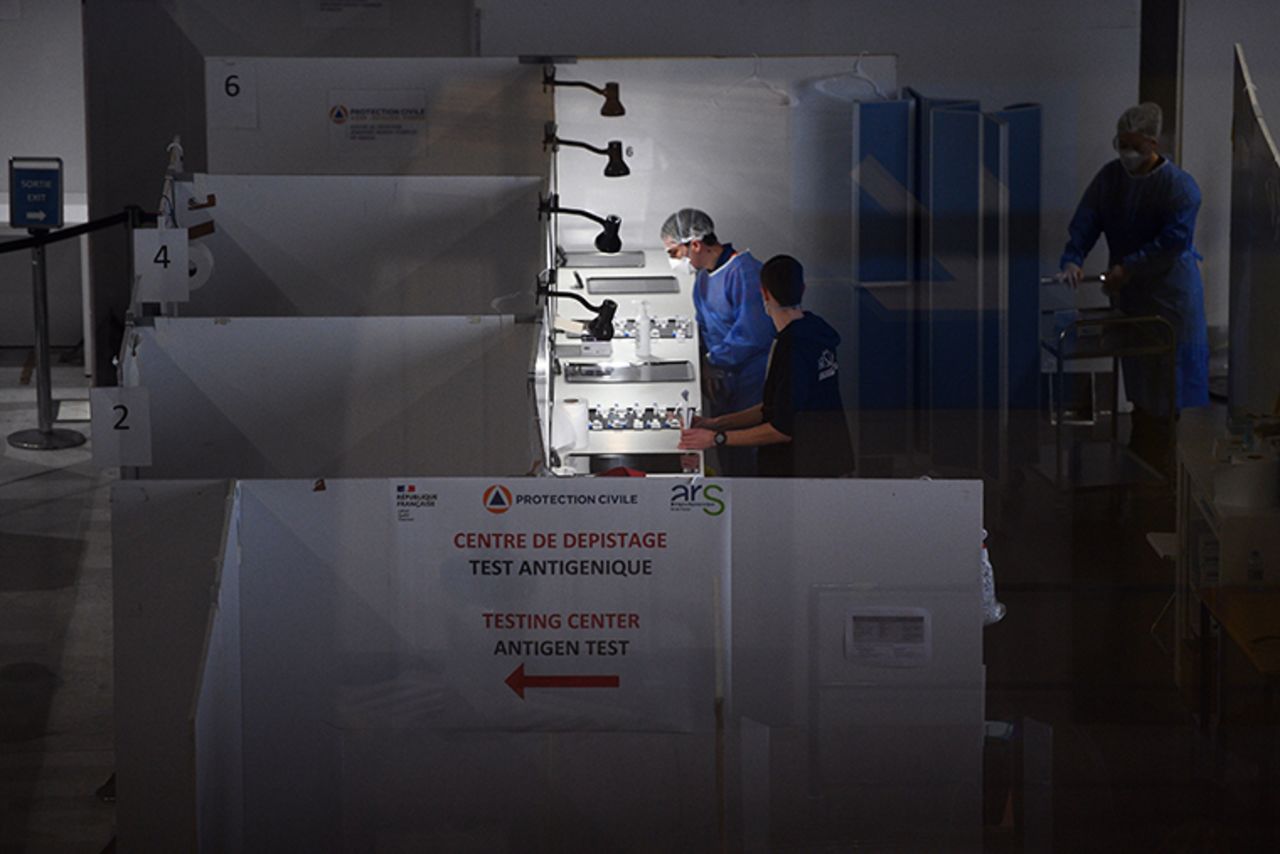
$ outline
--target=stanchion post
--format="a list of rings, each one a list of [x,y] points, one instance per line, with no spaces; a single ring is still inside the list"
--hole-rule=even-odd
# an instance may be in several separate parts
[[[46,249],[43,244],[32,248],[33,305],[34,309],[38,415],[38,427],[41,433],[49,433],[53,428],[54,417],[52,396],[48,325]],[[32,231],[33,236],[42,235],[45,231]]]
[[[79,446],[86,441],[85,436],[75,430],[53,428],[55,417],[51,378],[45,245],[40,243],[32,247],[32,269],[35,334],[38,427],[34,430],[21,430],[8,435],[8,442],[12,447],[29,450],[57,450]],[[48,232],[43,229],[30,229],[31,236],[40,237]]]

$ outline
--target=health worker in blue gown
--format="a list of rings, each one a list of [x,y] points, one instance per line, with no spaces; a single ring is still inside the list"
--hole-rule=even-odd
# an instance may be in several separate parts
[[[1144,103],[1128,109],[1119,119],[1113,145],[1120,156],[1102,167],[1087,188],[1069,225],[1069,238],[1060,261],[1061,278],[1073,286],[1080,285],[1084,261],[1100,235],[1106,237],[1109,259],[1104,286],[1114,307],[1130,316],[1159,315],[1171,322],[1178,336],[1175,389],[1168,389],[1168,366],[1156,357],[1127,357],[1122,360],[1125,389],[1134,408],[1130,446],[1147,460],[1163,460],[1170,440],[1167,427],[1171,399],[1176,411],[1208,404],[1208,349],[1203,290],[1193,236],[1202,194],[1193,178],[1160,154],[1158,142],[1163,117],[1158,104]]]
[[[667,217],[659,233],[673,266],[694,274],[693,297],[703,356],[703,415],[716,416],[746,409],[761,404],[774,327],[765,311],[760,288],[761,263],[746,250],[738,251],[730,243],[720,244],[712,220],[704,211],[686,207]],[[755,448],[720,448],[717,453],[722,474],[733,476],[755,476]]]

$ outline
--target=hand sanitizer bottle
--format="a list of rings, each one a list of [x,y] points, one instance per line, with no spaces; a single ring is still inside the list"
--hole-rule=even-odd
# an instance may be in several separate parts
[[[648,311],[647,301],[640,301],[640,314],[637,320],[636,329],[636,354],[642,359],[647,359],[652,355],[651,320]]]

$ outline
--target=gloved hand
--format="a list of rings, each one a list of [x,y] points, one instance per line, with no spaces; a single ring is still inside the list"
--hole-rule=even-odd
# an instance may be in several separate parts
[[[1078,288],[1083,278],[1083,272],[1081,267],[1073,263],[1069,262],[1063,266],[1058,276],[1059,280],[1073,288]]]

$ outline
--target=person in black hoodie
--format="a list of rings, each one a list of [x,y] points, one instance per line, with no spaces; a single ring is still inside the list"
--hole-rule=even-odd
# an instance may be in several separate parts
[[[764,263],[760,275],[764,306],[776,329],[765,380],[762,404],[713,418],[695,418],[693,424],[681,432],[680,449],[699,450],[716,446],[759,447],[758,470],[762,477],[838,477],[853,473],[854,458],[839,388],[837,350],[841,339],[838,333],[820,317],[799,307],[804,289],[803,266],[791,256],[779,255]]]

